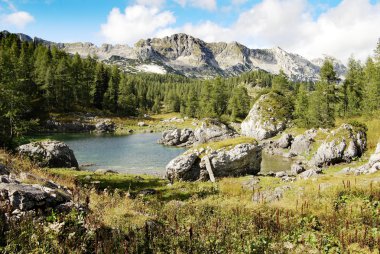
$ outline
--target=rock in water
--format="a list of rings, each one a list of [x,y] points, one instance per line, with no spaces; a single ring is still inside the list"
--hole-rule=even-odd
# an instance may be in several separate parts
[[[96,132],[103,133],[111,133],[115,132],[116,128],[116,126],[114,122],[113,122],[109,119],[105,119],[103,120],[102,120],[95,125],[96,131]]]
[[[78,168],[78,163],[75,157],[73,152],[65,143],[57,141],[42,141],[40,142],[35,142],[23,145],[17,148],[18,153],[23,156],[28,157],[33,161],[37,163],[40,167],[61,168],[69,168],[73,167]]]
[[[170,146],[187,146],[191,145],[195,142],[194,133],[191,129],[176,129],[172,130],[169,130],[164,132],[161,139],[157,143],[162,144]]]
[[[209,174],[207,170],[205,158],[209,159],[213,173],[216,178],[220,177],[237,176],[248,174],[257,174],[260,170],[262,147],[256,143],[245,143],[243,144],[239,144],[232,147],[209,151],[207,152],[189,151],[184,154],[177,157],[170,162],[166,167],[166,176],[170,181],[179,180],[188,181],[205,180],[209,180]]]
[[[241,130],[242,134],[248,136],[261,140],[273,137],[274,136],[286,128],[286,124],[289,119],[291,115],[289,104],[287,100],[284,96],[274,92],[269,93],[261,96],[250,111],[248,115],[241,125]]]
[[[320,167],[338,163],[343,162],[349,162],[356,157],[360,157],[365,150],[366,146],[366,136],[365,132],[351,125],[347,124],[343,124],[342,126],[332,132],[326,139],[319,147],[316,153],[313,157],[311,161],[313,165]]]

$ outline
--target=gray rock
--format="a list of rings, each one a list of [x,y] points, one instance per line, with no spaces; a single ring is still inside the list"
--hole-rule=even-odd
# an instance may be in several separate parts
[[[162,144],[170,146],[187,146],[192,145],[195,141],[194,132],[190,129],[176,129],[172,130],[169,130],[164,132],[161,139],[157,143]]]
[[[305,167],[302,162],[296,162],[292,164],[291,168],[291,172],[293,175],[297,175],[305,171],[306,170]]]
[[[352,173],[356,175],[365,174],[370,174],[375,173],[380,170],[380,144],[379,142],[375,151],[370,157],[369,162],[359,167],[355,168],[347,167],[349,168],[344,168],[340,173],[348,174]]]
[[[314,141],[314,139],[317,134],[317,130],[313,129],[307,131],[303,134],[296,136],[293,141],[290,149],[290,153],[296,155],[308,154],[310,152],[311,146]]]
[[[66,193],[61,190],[55,190],[37,185],[20,184],[12,183],[7,184],[5,183],[0,183],[0,196],[2,200],[10,206],[12,210],[18,209],[21,211],[26,211],[35,209],[39,208],[44,209],[51,207],[54,207],[60,204],[70,201],[70,195]]]
[[[225,124],[218,121],[214,119],[206,119],[201,125],[200,127],[196,128],[194,132],[195,142],[200,143],[205,143],[218,141],[236,137],[238,135],[234,130],[230,128]]]
[[[350,162],[356,157],[360,157],[364,153],[366,146],[366,136],[364,132],[357,130],[352,126],[348,124],[343,124],[342,126],[331,132],[324,142],[320,146],[311,161],[313,165],[320,167],[338,163],[343,162]]]
[[[261,153],[262,147],[256,144],[250,144],[246,143],[237,145],[230,150],[222,149],[212,152],[208,156],[210,160],[213,171],[215,177],[237,176],[249,174],[256,175],[260,170],[260,166],[262,158]],[[205,168],[204,159],[206,157],[203,157],[200,164],[201,168],[203,169]]]
[[[291,189],[291,186],[283,186],[273,189],[275,190],[257,191],[255,192],[252,198],[252,201],[256,203],[268,203],[281,200],[282,199],[284,194],[286,191]]]
[[[275,175],[275,177],[280,178],[288,176],[288,174],[284,171],[279,171],[281,172],[276,172]]]
[[[177,180],[190,181],[195,181],[199,179],[200,175],[200,169],[196,162],[201,160],[198,157],[198,153],[190,153],[188,154],[184,154],[177,157],[170,161],[166,167],[166,178],[170,180],[171,181]]]
[[[318,168],[316,169],[310,169],[303,172],[298,175],[299,178],[302,179],[308,179],[316,176],[322,173],[322,170]]]
[[[291,114],[285,109],[283,104],[286,99],[285,97],[276,93],[272,92],[261,96],[257,102],[253,106],[248,115],[241,125],[241,130],[242,134],[248,136],[261,140],[269,138],[274,136],[286,128],[287,119]]]
[[[64,122],[60,122],[53,120],[47,120],[45,124],[45,128],[50,132],[87,132],[94,131],[96,128],[94,124],[86,123],[80,121]]]
[[[290,134],[286,133],[282,135],[280,139],[276,142],[278,147],[284,149],[289,148],[291,146],[292,142],[294,139],[294,137]]]
[[[136,124],[140,127],[143,127],[148,126],[145,122],[138,122],[138,124]]]
[[[238,176],[248,174],[257,174],[260,170],[262,147],[257,144],[250,144],[247,143],[243,144],[239,144],[229,149],[223,148],[215,151],[211,150],[205,151],[202,158],[200,158],[200,151],[191,151],[179,156],[171,161],[166,167],[166,177],[172,181],[175,180],[194,181],[199,180],[209,180],[209,175],[206,166],[205,158],[207,157],[210,161],[211,169],[215,177]]]
[[[17,149],[18,153],[22,156],[28,157],[42,167],[69,168],[73,167],[78,168],[78,163],[75,157],[73,152],[67,145],[62,142],[56,141],[42,141],[40,142],[35,142],[20,146]]]
[[[116,124],[112,121],[109,119],[104,119],[96,123],[95,128],[96,132],[103,133],[112,133],[116,131]]]
[[[0,175],[9,175],[10,174],[10,170],[8,168],[7,169],[5,165],[1,164],[0,165]]]

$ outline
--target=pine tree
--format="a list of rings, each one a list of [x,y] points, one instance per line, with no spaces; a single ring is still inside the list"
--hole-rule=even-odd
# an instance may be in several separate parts
[[[304,83],[301,83],[299,87],[296,97],[295,102],[295,106],[294,116],[296,124],[300,127],[306,127],[306,128],[310,126],[309,111],[309,105],[308,92]]]

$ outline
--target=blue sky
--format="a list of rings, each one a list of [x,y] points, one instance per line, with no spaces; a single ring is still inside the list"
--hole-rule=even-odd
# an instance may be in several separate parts
[[[163,36],[178,32],[188,33],[207,41],[238,41],[250,47],[270,47],[279,46],[287,50],[301,54],[311,58],[324,54],[334,55],[344,61],[352,54],[363,59],[370,54],[380,36],[380,4],[378,0],[221,0],[0,0],[0,30],[8,30],[12,32],[21,32],[53,41],[64,42],[89,41],[96,44],[107,43],[116,43],[133,45],[138,39],[159,36]]]

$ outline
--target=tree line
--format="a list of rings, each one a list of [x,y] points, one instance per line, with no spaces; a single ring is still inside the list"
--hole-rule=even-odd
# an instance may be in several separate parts
[[[380,42],[373,58],[369,58],[364,65],[357,60],[351,58],[348,64],[348,71],[343,82],[338,79],[331,61],[327,59],[321,69],[319,83],[306,82],[302,83],[290,81],[282,70],[277,76],[263,71],[255,71],[244,73],[239,76],[230,78],[217,78],[210,80],[192,79],[178,75],[140,74],[130,74],[122,72],[119,68],[105,64],[90,56],[82,58],[77,54],[71,55],[53,46],[49,47],[38,43],[20,41],[17,35],[0,35],[0,146],[6,146],[16,136],[20,135],[41,123],[52,112],[94,111],[123,116],[137,116],[147,113],[178,112],[191,117],[213,117],[225,120],[240,120],[245,118],[255,100],[262,94],[273,91],[283,95],[294,110],[292,119],[299,127],[333,127],[336,117],[348,117],[372,113],[379,109],[378,99],[380,94]],[[248,90],[254,90],[250,96]]]

